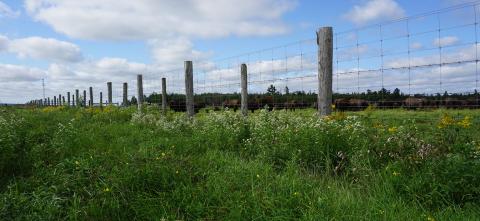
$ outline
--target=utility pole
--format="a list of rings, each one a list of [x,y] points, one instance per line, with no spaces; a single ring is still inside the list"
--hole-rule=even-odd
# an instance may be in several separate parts
[[[44,78],[42,78],[42,83],[43,93],[43,97],[45,100],[45,85]]]

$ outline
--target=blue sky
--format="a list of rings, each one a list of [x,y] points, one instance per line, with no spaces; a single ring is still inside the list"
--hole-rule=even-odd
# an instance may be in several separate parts
[[[150,74],[152,87],[156,87],[156,78],[171,69],[182,68],[184,60],[193,60],[219,67],[228,67],[238,65],[231,61],[227,64],[214,64],[213,60],[315,37],[315,30],[322,26],[333,26],[335,32],[355,29],[382,22],[457,5],[469,1],[453,0],[354,0],[332,1],[306,0],[210,0],[204,1],[196,0],[169,1],[165,0],[107,1],[11,0],[0,0],[0,71],[1,89],[0,102],[23,102],[41,94],[40,79],[45,78],[48,83],[47,96],[65,92],[74,88],[84,88],[92,84],[101,86],[110,79],[118,82],[131,80],[139,73]],[[467,44],[475,39],[475,33],[471,34],[472,29],[465,28],[444,32],[440,38],[434,34],[412,37],[410,47],[427,48],[427,44],[435,46],[435,40],[460,46],[445,55],[454,54],[471,46]],[[378,61],[363,61],[360,68],[354,63],[336,67],[337,70],[365,69],[379,67]],[[451,18],[455,26],[473,18],[460,12],[445,14],[446,22]],[[216,75],[211,71],[203,71],[203,79],[220,79],[228,84],[229,70]],[[418,22],[418,32],[437,25],[436,18],[412,22],[412,30]],[[249,60],[273,60],[277,57],[272,50]],[[301,49],[286,49],[290,54],[285,63],[292,64]],[[349,87],[359,87],[359,80],[352,75],[351,79],[344,80]],[[362,58],[375,51],[372,46],[365,46],[367,52],[362,53]],[[20,97],[14,89],[25,88]],[[284,77],[294,76],[291,72],[285,70]],[[300,73],[308,75],[310,70],[306,67]],[[372,36],[366,30],[365,43]],[[311,52],[315,51],[315,45],[307,44]],[[434,53],[421,55],[423,60]],[[393,48],[399,42],[390,42]],[[394,59],[399,62],[406,56]],[[316,88],[312,86],[302,86],[303,91],[307,87]],[[390,26],[385,25],[386,33]],[[358,53],[359,48],[353,48]]]

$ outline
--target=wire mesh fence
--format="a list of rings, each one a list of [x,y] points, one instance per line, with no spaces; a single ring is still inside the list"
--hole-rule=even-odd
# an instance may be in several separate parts
[[[458,5],[444,9],[351,30],[334,32],[333,39],[333,95],[332,104],[337,111],[350,110],[362,110],[368,107],[421,109],[430,108],[480,108],[478,53],[479,2]],[[245,64],[248,70],[248,109],[253,111],[260,108],[293,110],[301,108],[316,108],[318,91],[318,47],[316,38],[310,38],[274,47],[217,60],[193,62],[194,110],[220,110],[226,108],[237,110],[241,104],[241,89],[240,72],[241,65]],[[162,101],[162,78],[166,78],[167,106],[174,111],[186,111],[185,92],[185,70],[181,68],[167,71],[142,73],[144,101],[147,105],[160,105]],[[112,105],[135,105],[138,101],[135,76],[125,76],[124,81],[117,81],[112,82]],[[100,105],[99,91],[103,93],[103,102],[108,103],[106,84],[94,84],[93,106]],[[70,88],[85,88],[89,87],[72,84]],[[129,84],[127,90],[122,89],[125,81]],[[50,99],[56,93],[48,92]],[[128,98],[126,103],[124,96],[125,92]]]

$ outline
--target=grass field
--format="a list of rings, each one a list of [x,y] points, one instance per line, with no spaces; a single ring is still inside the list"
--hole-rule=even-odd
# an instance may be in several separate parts
[[[268,220],[480,220],[480,110],[439,110],[431,111],[379,110],[369,109],[363,112],[341,113],[322,119],[316,116],[314,110],[287,111],[258,111],[245,119],[232,111],[199,113],[193,121],[184,118],[182,113],[169,113],[164,117],[152,106],[142,115],[136,114],[134,108],[75,109],[50,107],[41,109],[0,109],[0,220]]]

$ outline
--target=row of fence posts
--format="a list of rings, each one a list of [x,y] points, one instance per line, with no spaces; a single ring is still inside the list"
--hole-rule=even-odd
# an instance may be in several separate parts
[[[317,34],[318,56],[318,95],[317,102],[318,113],[322,116],[330,115],[332,111],[332,83],[333,61],[333,31],[331,27],[323,27],[318,30]],[[52,101],[50,97],[43,99],[35,100],[29,103],[40,106],[51,106],[70,105],[79,107],[82,106],[87,107],[87,91],[83,90],[83,101],[79,99],[79,89],[75,89],[75,95],[71,96],[72,100],[70,100],[70,92],[67,92],[67,104],[64,97],[60,93],[58,97],[54,96]],[[184,65],[185,77],[186,111],[188,117],[193,117],[195,113],[194,110],[194,96],[193,73],[193,65],[192,61],[185,61]],[[241,112],[245,117],[248,112],[248,72],[246,64],[241,64],[240,72],[241,86]],[[143,79],[142,75],[137,75],[137,108],[140,113],[143,107]],[[162,78],[162,101],[161,108],[163,113],[166,113],[167,107],[167,99],[166,78]],[[128,82],[123,83],[123,101],[122,106],[128,106]],[[112,82],[107,82],[108,101],[108,105],[113,105],[112,92]],[[89,101],[88,106],[94,107],[93,96],[93,88],[89,86]],[[100,100],[99,105],[103,106],[103,95],[100,91]]]

